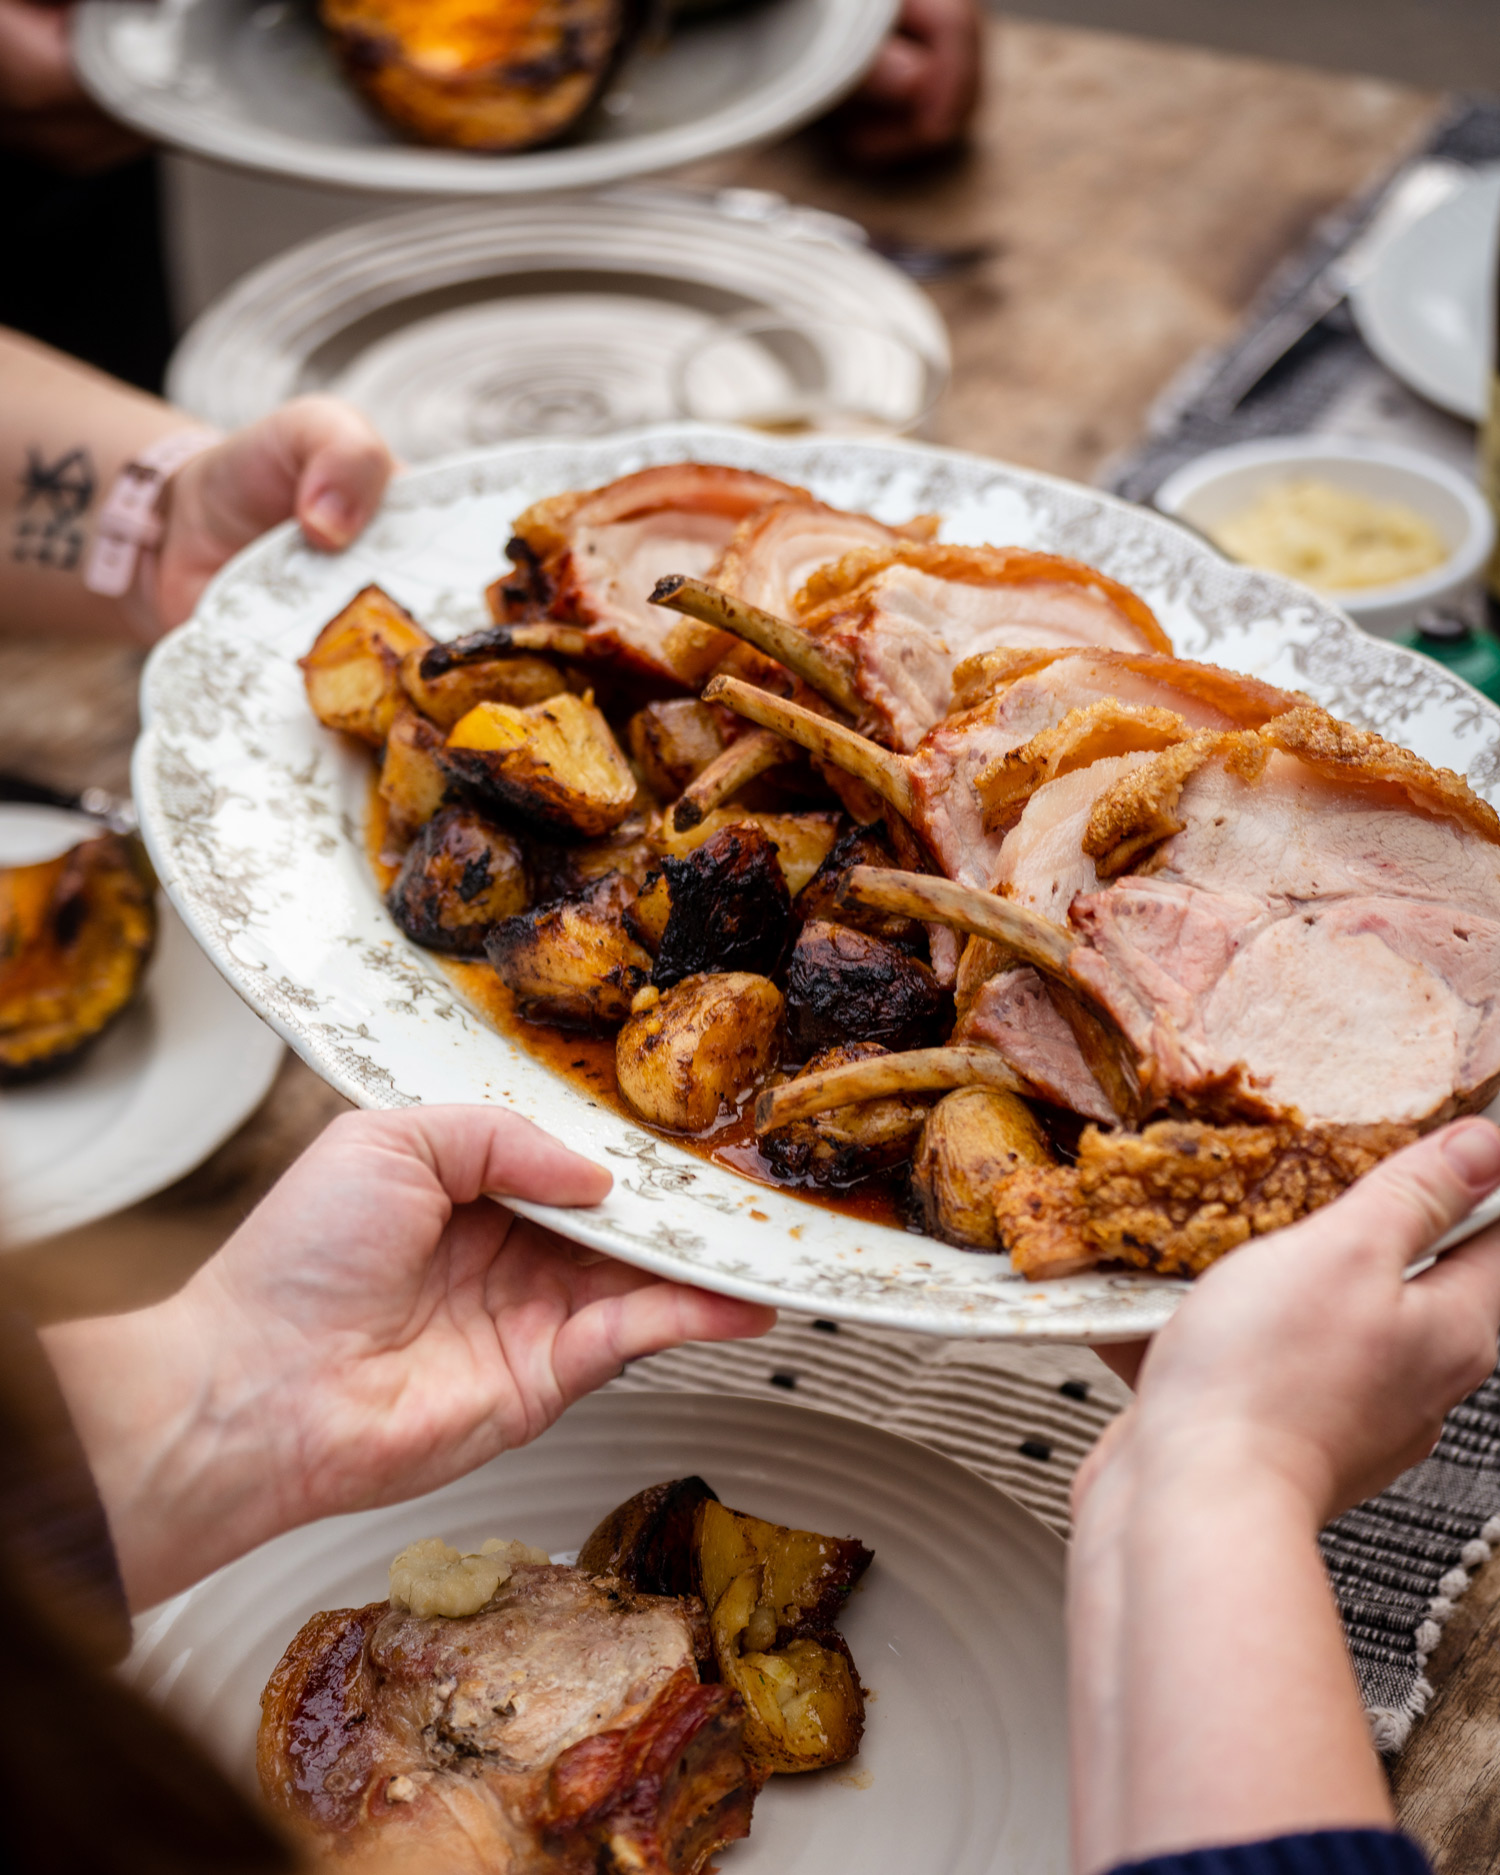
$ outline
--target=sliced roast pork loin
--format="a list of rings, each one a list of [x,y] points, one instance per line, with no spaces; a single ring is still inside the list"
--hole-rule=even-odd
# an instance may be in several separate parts
[[[386,1602],[314,1616],[295,1638],[264,1691],[258,1753],[261,1787],[268,1801],[321,1861],[350,1869],[441,1869],[455,1875],[591,1875],[606,1867],[651,1875],[698,1875],[718,1848],[748,1833],[752,1791],[742,1746],[743,1702],[720,1685],[699,1685],[691,1611],[697,1604],[633,1593],[617,1582],[546,1564],[522,1564],[480,1613],[465,1617],[419,1616]]]
[[[808,498],[769,504],[741,524],[708,577],[713,585],[733,597],[784,619],[796,619],[799,600],[810,580],[854,552],[895,552],[908,543],[929,541],[939,525],[936,516],[922,516],[892,528],[865,514],[842,511]],[[692,572],[686,565],[673,571]]]

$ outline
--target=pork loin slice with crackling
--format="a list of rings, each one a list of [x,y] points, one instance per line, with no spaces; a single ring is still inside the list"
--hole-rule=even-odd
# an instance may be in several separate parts
[[[857,552],[812,578],[801,595],[799,623],[826,651],[844,662],[866,707],[865,728],[891,747],[909,752],[954,706],[954,673],[964,660],[1000,648],[1101,646],[1125,651],[1172,652],[1170,642],[1144,601],[1116,582],[1077,561],[1022,549],[913,543]]]
[[[315,1616],[294,1639],[263,1693],[258,1760],[262,1791],[317,1855],[352,1869],[441,1869],[460,1875],[594,1875],[600,1867],[627,1868],[641,1875],[698,1875],[718,1847],[747,1834],[752,1796],[741,1746],[742,1702],[720,1686],[698,1684],[691,1602],[635,1594],[612,1580],[553,1565],[521,1565],[481,1613],[464,1618],[419,1617],[384,1602]]]
[[[712,465],[683,463],[640,471],[595,490],[568,493],[535,504],[518,518],[509,550],[516,570],[490,589],[490,606],[503,625],[541,617],[584,628],[590,653],[615,659],[651,675],[696,688],[734,642],[723,634],[649,603],[658,579],[669,573],[706,574],[720,559],[741,522],[770,503],[811,499],[794,486],[757,473]]]
[[[911,542],[928,542],[936,530],[937,517],[923,516],[891,527],[866,514],[843,511],[807,497],[768,504],[740,524],[707,581],[731,596],[784,619],[796,619],[800,595],[816,575],[855,552],[892,552]]]

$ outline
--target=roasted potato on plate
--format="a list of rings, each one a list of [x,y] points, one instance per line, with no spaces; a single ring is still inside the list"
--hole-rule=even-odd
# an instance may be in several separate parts
[[[673,698],[649,703],[635,713],[626,726],[626,743],[648,786],[662,801],[671,801],[724,750],[727,740],[719,718],[713,709],[694,698]]]
[[[157,927],[153,877],[140,842],[112,832],[82,842],[55,859],[0,870],[0,1086],[39,1079],[72,1065],[137,998],[155,942]]]
[[[478,703],[490,701],[526,706],[544,701],[569,689],[561,670],[545,658],[506,650],[500,634],[490,630],[407,654],[401,665],[401,683],[415,706],[442,729],[449,732]]]
[[[928,1113],[927,1103],[915,1095],[895,1094],[829,1110],[762,1133],[759,1143],[764,1156],[782,1178],[836,1189],[906,1164],[915,1149]],[[808,1062],[801,1075],[812,1075],[891,1052],[878,1043],[854,1043],[821,1051]]]
[[[1049,1142],[1026,1103],[1012,1093],[972,1086],[947,1094],[929,1113],[912,1164],[912,1183],[930,1234],[963,1247],[996,1251],[1005,1248],[995,1214],[995,1195],[999,1186],[1020,1167],[1052,1165],[1055,1161]]]
[[[366,586],[319,634],[308,654],[300,660],[310,706],[320,722],[329,728],[349,733],[378,748],[385,742],[397,710],[406,699],[401,680],[401,662],[408,652],[429,649],[434,641],[412,617],[377,585]]]
[[[782,995],[768,979],[750,972],[692,975],[662,994],[653,987],[641,995],[617,1039],[616,1068],[620,1092],[642,1119],[668,1130],[697,1133],[712,1126],[726,1106],[733,1107],[756,1086],[775,1061],[782,1016]]]
[[[489,0],[481,6],[470,0],[319,0],[319,14],[350,83],[393,125],[420,142],[496,153],[528,149],[557,138],[587,109],[608,77],[627,30],[639,14],[638,0]]]
[[[649,979],[653,960],[631,934],[624,917],[632,890],[618,874],[611,874],[577,897],[555,901],[504,921],[491,932],[483,948],[497,974],[516,996],[519,1013],[529,1020],[577,1029],[606,1030],[626,1020],[633,998]]]
[[[471,957],[482,955],[486,937],[497,924],[526,909],[529,897],[523,857],[517,841],[466,806],[443,808],[418,834],[387,894],[386,903],[395,921],[412,940],[430,949]]]
[[[630,815],[637,791],[636,781],[607,723],[590,698],[564,692],[542,703],[524,707],[485,701],[467,713],[450,732],[441,760],[448,775],[477,801],[495,811],[517,813],[545,828],[586,838],[605,834]]]
[[[795,1058],[807,1058],[822,1049],[859,1041],[876,1042],[897,1052],[927,1046],[944,1038],[953,1024],[953,998],[938,983],[930,968],[899,945],[839,923],[815,919],[805,923],[791,955],[787,975],[787,1037]]]
[[[724,828],[683,858],[663,859],[669,909],[658,942],[653,982],[663,990],[691,975],[712,972],[748,972],[768,977],[778,970],[789,946],[792,926],[790,896],[774,843],[756,823],[743,821]]]
[[[758,826],[776,846],[778,861],[794,899],[814,876],[835,843],[840,816],[829,811],[793,814],[753,813],[721,808],[710,812],[698,825],[683,832],[673,828],[670,815],[663,817],[654,830],[654,840],[663,857],[680,858],[699,847],[727,827],[748,822]]]
[[[699,1509],[704,1502],[719,1500],[710,1486],[701,1477],[690,1476],[649,1487],[615,1508],[594,1530],[578,1554],[577,1567],[591,1574],[617,1576],[640,1593],[680,1596],[698,1593],[695,1534]]]
[[[444,739],[441,730],[416,710],[404,705],[397,709],[390,727],[382,759],[378,792],[386,804],[388,837],[398,848],[431,819],[443,802],[449,783],[440,760]]]

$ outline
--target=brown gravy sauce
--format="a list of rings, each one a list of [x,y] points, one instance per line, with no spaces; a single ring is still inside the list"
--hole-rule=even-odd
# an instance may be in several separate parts
[[[874,1177],[841,1192],[782,1179],[760,1152],[753,1125],[753,1098],[704,1135],[670,1133],[646,1123],[621,1095],[616,1074],[614,1039],[525,1020],[516,1013],[515,999],[487,962],[466,961],[428,952],[447,975],[466,1004],[496,1030],[581,1093],[649,1133],[760,1184],[861,1221],[915,1231],[906,1209],[903,1181],[893,1176]],[[383,896],[394,879],[398,868],[386,858],[387,804],[372,781],[364,831],[366,857]]]

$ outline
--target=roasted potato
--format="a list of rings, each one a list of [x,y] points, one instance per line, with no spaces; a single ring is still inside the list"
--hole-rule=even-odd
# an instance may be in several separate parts
[[[376,585],[363,588],[348,606],[322,629],[308,654],[300,660],[309,703],[318,720],[329,728],[349,733],[377,747],[383,745],[404,695],[400,676],[401,662],[408,652],[426,650],[434,641],[405,610]]]
[[[415,706],[442,729],[449,732],[475,705],[490,701],[526,706],[542,702],[570,688],[561,670],[547,659],[526,653],[508,651],[504,634],[489,629],[405,655],[401,665],[401,683]]]
[[[648,836],[646,818],[634,812],[609,833],[596,840],[566,842],[532,838],[527,840],[529,864],[538,900],[575,896],[608,874],[615,873],[640,888],[660,863]]]
[[[153,877],[139,841],[108,832],[85,841],[52,860],[0,870],[0,1085],[36,1080],[72,1065],[135,1000],[154,946],[157,927]]]
[[[653,841],[664,858],[682,858],[728,827],[749,822],[759,827],[777,847],[777,858],[794,899],[819,869],[835,842],[840,816],[826,812],[793,814],[753,813],[721,808],[710,813],[696,826],[681,833],[672,826],[670,814],[662,817],[653,828]]]
[[[632,928],[644,946],[655,956],[659,950],[671,909],[670,889],[665,871],[655,870],[648,875],[630,909],[629,917]]]
[[[427,823],[441,806],[449,784],[439,759],[444,740],[441,731],[416,710],[402,705],[393,717],[382,757],[379,792],[387,807],[389,840],[398,847]]]
[[[642,1118],[663,1129],[697,1134],[712,1126],[726,1106],[732,1107],[753,1089],[774,1062],[780,1038],[782,996],[763,975],[735,972],[689,976],[662,994],[653,987],[640,996],[617,1040],[616,1063],[619,1091]]]
[[[576,1029],[603,1030],[625,1021],[635,995],[648,981],[653,960],[629,932],[624,915],[633,889],[618,874],[611,874],[578,896],[549,903],[498,924],[485,941],[485,953],[500,978],[516,996],[519,1013],[527,1019]]]
[[[910,1159],[927,1116],[927,1103],[915,1095],[891,1095],[829,1111],[773,1129],[759,1136],[760,1150],[779,1175],[788,1180],[839,1189],[904,1164]],[[809,1061],[801,1073],[812,1074],[891,1052],[877,1043],[856,1043],[823,1050]]]
[[[861,1543],[780,1527],[709,1501],[699,1506],[697,1526],[697,1583],[707,1610],[721,1680],[742,1696],[746,1704],[745,1749],[752,1767],[763,1774],[806,1771],[847,1761],[858,1749],[864,1722],[863,1693],[846,1645],[832,1627],[838,1612],[873,1557]]]
[[[840,924],[813,919],[803,926],[787,968],[787,1039],[795,1057],[803,1060],[820,1050],[856,1041],[876,1042],[896,1052],[935,1044],[945,1038],[953,1021],[953,997],[939,985],[929,967],[895,944]]]
[[[695,1535],[699,1506],[708,1501],[718,1502],[717,1495],[702,1478],[690,1476],[649,1487],[621,1504],[596,1527],[578,1554],[577,1567],[589,1574],[616,1576],[640,1593],[678,1597],[698,1594]]]
[[[669,909],[658,945],[652,981],[663,990],[687,977],[708,972],[747,971],[765,977],[777,972],[785,956],[791,933],[790,897],[775,845],[755,822],[740,822],[726,827],[682,859],[663,859]]]
[[[626,727],[626,743],[649,788],[663,801],[674,801],[684,788],[716,758],[726,746],[726,736],[715,711],[695,698],[675,698],[649,703],[632,715]]]
[[[836,892],[847,872],[857,865],[897,868],[898,861],[881,823],[853,826],[840,835],[816,871],[795,898],[794,914],[804,921],[823,920],[837,922],[865,932],[919,955],[926,953],[928,940],[924,925],[906,915],[855,905],[839,905]]]
[[[589,107],[608,76],[629,27],[640,14],[636,0],[496,0],[477,7],[469,0],[319,0],[319,15],[349,82],[394,126],[420,142],[491,152],[524,150],[557,138]]]
[[[1053,1165],[1054,1156],[1043,1132],[1026,1103],[1012,1093],[972,1086],[947,1094],[929,1113],[912,1164],[912,1182],[930,1234],[961,1247],[998,1251],[1004,1247],[994,1209],[995,1192],[1013,1172],[1024,1166]]]
[[[481,956],[486,936],[499,922],[525,910],[529,899],[523,856],[514,837],[488,823],[471,808],[456,805],[442,809],[422,829],[408,851],[385,899],[391,915],[406,935],[427,948],[462,956]]]
[[[563,693],[539,704],[522,707],[503,703],[483,702],[467,713],[450,732],[441,761],[449,775],[481,805],[520,814],[544,828],[590,838],[607,833],[631,814],[637,783],[605,719],[589,698]]]

